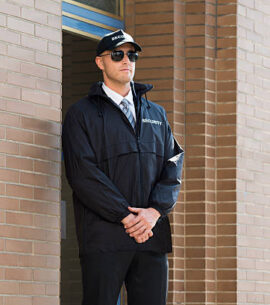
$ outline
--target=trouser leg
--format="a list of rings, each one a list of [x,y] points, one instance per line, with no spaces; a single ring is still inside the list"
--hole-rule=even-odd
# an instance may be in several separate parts
[[[82,279],[83,285],[83,298],[82,305],[116,305],[118,297],[128,269],[134,255],[134,252],[112,252],[108,253],[92,253],[81,258]]]
[[[137,252],[132,261],[127,274],[125,283],[126,283],[127,292],[128,296],[128,305],[166,305],[167,292],[168,278],[168,262],[166,254],[162,254],[151,252]]]

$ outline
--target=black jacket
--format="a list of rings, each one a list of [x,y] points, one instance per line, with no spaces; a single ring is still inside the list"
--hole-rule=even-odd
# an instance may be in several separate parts
[[[77,235],[79,242],[80,256],[95,251],[123,251],[134,250],[143,251],[148,250],[165,253],[171,251],[171,240],[170,227],[167,215],[174,207],[180,189],[183,160],[183,151],[173,137],[163,108],[143,98],[142,95],[153,87],[149,85],[137,84],[132,85],[136,112],[136,133],[122,111],[102,90],[102,83],[96,83],[91,89],[88,96],[80,100],[69,108],[64,121],[62,139],[64,157],[67,179],[73,191],[73,198]],[[144,243],[139,244],[125,232],[121,220],[129,214],[128,206],[148,208],[152,207],[158,210],[162,215],[153,229],[154,236]]]

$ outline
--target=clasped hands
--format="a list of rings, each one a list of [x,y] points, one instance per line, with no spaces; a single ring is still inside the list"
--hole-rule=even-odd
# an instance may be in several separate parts
[[[140,208],[128,207],[131,213],[122,220],[123,225],[126,230],[126,233],[131,237],[135,239],[137,243],[142,243],[146,242],[149,238],[153,236],[152,228],[154,227],[158,219],[161,215],[160,214],[156,209],[152,208]]]

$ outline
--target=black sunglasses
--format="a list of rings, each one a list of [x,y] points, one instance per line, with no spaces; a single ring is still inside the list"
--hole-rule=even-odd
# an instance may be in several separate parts
[[[111,53],[102,55],[98,55],[101,57],[104,56],[111,55],[111,59],[114,61],[118,62],[122,60],[123,59],[125,54],[124,51],[120,50],[113,50]],[[129,51],[126,53],[131,63],[132,62],[136,62],[139,56],[137,52],[133,51]]]

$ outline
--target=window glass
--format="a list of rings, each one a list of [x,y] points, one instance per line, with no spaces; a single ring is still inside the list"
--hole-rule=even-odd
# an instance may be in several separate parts
[[[116,15],[120,15],[120,1],[122,0],[74,0],[76,1],[99,9],[110,13]]]

